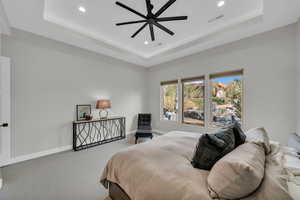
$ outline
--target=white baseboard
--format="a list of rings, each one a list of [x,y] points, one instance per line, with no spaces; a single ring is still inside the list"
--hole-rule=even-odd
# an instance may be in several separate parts
[[[5,161],[1,163],[0,162],[0,167],[2,167],[18,163],[34,159],[40,158],[46,156],[55,154],[63,152],[72,150],[72,145],[68,145],[66,146],[60,147],[47,150],[35,153],[20,156],[14,157],[16,158],[12,158],[9,160]]]
[[[2,189],[3,185],[3,180],[1,170],[0,168],[0,191]]]
[[[153,132],[159,135],[163,135],[167,133],[168,132],[164,132],[156,129],[154,130],[153,131]]]
[[[0,162],[0,168],[3,167],[15,164],[22,162],[39,158],[46,156],[47,156],[63,152],[69,151],[73,149],[73,146],[71,145],[67,145],[65,146],[59,147],[43,151],[35,153],[19,156],[12,158],[6,161]],[[131,134],[133,134],[137,131],[131,131],[127,133],[127,136]]]
[[[164,132],[156,129],[153,129],[152,132],[158,135],[163,135],[167,133],[168,132]],[[135,135],[136,131],[137,130],[129,132],[127,136],[131,136],[131,137]]]

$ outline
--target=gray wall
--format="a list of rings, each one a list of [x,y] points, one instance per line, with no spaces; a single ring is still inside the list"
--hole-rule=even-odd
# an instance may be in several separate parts
[[[162,131],[168,131],[177,129],[181,130],[196,131],[203,131],[203,129],[194,126],[190,126],[169,122],[160,121],[159,115],[160,109],[160,82],[163,81],[186,77],[193,77],[212,73],[244,68],[245,90],[245,128],[247,129],[259,126],[264,126],[269,132],[272,139],[286,143],[288,135],[296,130],[296,94],[295,90],[296,80],[296,47],[295,43],[296,33],[296,28],[295,24],[246,39],[223,46],[219,47],[194,55],[160,65],[150,69],[149,78],[149,94],[150,110],[153,112],[155,129]]]
[[[300,134],[300,20],[299,18],[297,25],[297,48],[298,46],[297,53],[298,68],[297,79],[298,82],[297,87],[298,85],[297,90],[298,97],[297,100],[298,110],[297,115],[298,113],[297,121],[298,119],[297,124],[297,133]]]
[[[2,38],[1,29],[0,32],[0,57],[2,54]]]
[[[246,129],[258,126],[265,126],[273,139],[278,140],[285,143],[289,133],[296,131],[296,96],[295,87],[297,78],[296,57],[297,51],[295,42],[297,31],[296,25],[289,26],[213,49],[194,55],[153,67],[147,70],[137,66],[61,43],[28,33],[14,29],[11,36],[2,36],[2,55],[12,58],[12,111],[13,121],[12,144],[13,156],[19,156],[59,147],[71,144],[71,122],[75,117],[75,105],[89,103],[94,104],[98,98],[108,98],[112,100],[113,107],[111,112],[115,115],[122,115],[127,117],[127,131],[136,129],[135,117],[137,113],[151,111],[154,117],[154,129],[166,132],[172,130],[203,131],[201,128],[159,121],[160,87],[160,81],[243,68],[245,69],[245,125]]]
[[[12,62],[12,118],[13,116],[12,146],[13,156],[18,156],[42,151],[67,145],[71,145],[72,133],[72,120],[75,119],[75,104],[95,104],[95,101],[100,98],[110,98],[112,102],[112,114],[120,116],[126,116],[127,120],[127,131],[134,130],[136,123],[136,114],[145,111],[147,106],[146,99],[146,70],[140,67],[71,46],[18,30],[14,29],[11,36],[3,36],[2,47],[3,55],[11,58]]]

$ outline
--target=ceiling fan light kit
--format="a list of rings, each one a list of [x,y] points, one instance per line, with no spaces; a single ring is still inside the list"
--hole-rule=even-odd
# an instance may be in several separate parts
[[[152,12],[154,6],[151,2],[151,0],[146,0],[147,14],[148,15],[145,15],[133,9],[122,3],[117,1],[116,4],[117,5],[143,18],[142,20],[131,21],[127,22],[118,23],[115,25],[120,26],[127,25],[131,24],[144,23],[131,37],[133,38],[137,36],[142,30],[148,26],[149,26],[150,34],[152,42],[153,41],[155,41],[154,26],[162,30],[172,36],[176,33],[167,28],[159,22],[173,21],[186,20],[189,18],[187,16],[183,16],[165,17],[158,17],[167,10],[170,6],[176,2],[176,0],[170,0],[155,13]]]

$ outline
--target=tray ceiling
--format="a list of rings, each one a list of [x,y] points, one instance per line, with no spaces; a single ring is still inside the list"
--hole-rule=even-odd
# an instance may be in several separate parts
[[[225,6],[218,7],[218,1],[212,0],[178,0],[160,16],[164,17],[188,15],[188,21],[160,22],[176,34],[171,36],[155,27],[156,41],[152,42],[150,36],[148,26],[134,39],[130,37],[143,24],[136,24],[116,27],[116,23],[128,21],[141,20],[142,18],[116,5],[115,1],[83,0],[34,0],[19,1],[15,0],[2,0],[10,22],[13,27],[28,31],[67,43],[104,54],[143,66],[150,66],[191,54],[222,44],[233,41],[295,22],[300,15],[299,0],[291,0],[287,1],[277,0],[225,0]],[[118,0],[139,12],[146,14],[146,7],[145,0]],[[154,12],[164,5],[168,0],[152,0],[151,2],[154,6]]]

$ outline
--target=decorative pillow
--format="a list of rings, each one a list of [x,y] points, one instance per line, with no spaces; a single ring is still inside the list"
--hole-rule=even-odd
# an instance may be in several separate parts
[[[298,153],[300,153],[300,136],[299,136],[295,133],[293,134],[289,137],[288,146],[293,148],[297,150]]]
[[[234,133],[233,133],[232,129],[228,129],[228,130],[216,133],[217,134],[205,134],[201,136],[195,150],[195,152],[191,163],[194,167],[199,169],[210,170],[216,162],[220,159],[225,155],[230,152],[234,149],[235,145]]]
[[[253,143],[246,143],[241,145],[218,161],[214,166],[210,172],[208,178],[208,188],[210,196],[214,199],[226,199],[230,200],[239,199],[247,196],[253,192],[258,188],[262,181],[264,176],[265,162],[265,153],[263,147],[260,146]]]
[[[233,129],[226,129],[228,130],[221,131],[214,134],[211,136],[214,136],[221,140],[223,140],[225,142],[226,146],[224,146],[223,154],[220,156],[222,157],[233,150],[235,147],[235,138],[234,134]]]
[[[264,128],[262,127],[263,128],[258,128],[252,129],[246,132],[246,141],[249,142],[254,143],[263,147],[265,150],[266,155],[268,155],[271,151],[270,142],[268,134]]]
[[[235,123],[231,126],[229,127],[233,129],[233,131],[235,138],[235,147],[236,147],[245,143],[246,139],[246,136],[243,131],[239,123],[237,122]]]

